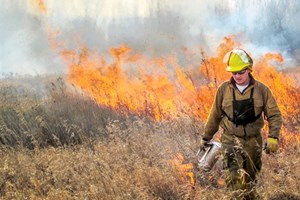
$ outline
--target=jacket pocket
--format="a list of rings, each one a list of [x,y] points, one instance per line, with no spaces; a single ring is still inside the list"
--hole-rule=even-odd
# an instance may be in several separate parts
[[[256,116],[262,113],[264,107],[263,102],[262,100],[254,100],[254,106],[255,114]]]
[[[228,116],[231,118],[233,118],[233,112],[232,101],[226,100],[225,99],[222,103],[222,109],[226,114]]]

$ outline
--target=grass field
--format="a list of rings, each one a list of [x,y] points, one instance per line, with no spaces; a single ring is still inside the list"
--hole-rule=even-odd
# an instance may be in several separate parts
[[[123,114],[106,107],[99,106],[78,89],[65,83],[64,77],[48,76],[37,76],[33,77],[6,77],[0,80],[0,157],[0,199],[7,199],[152,199],[230,199],[222,180],[222,173],[217,170],[205,175],[207,179],[201,179],[202,175],[197,170],[195,165],[200,135],[203,131],[204,123],[190,117],[184,117],[174,120],[157,121],[144,117],[139,117],[132,114]],[[292,199],[300,199],[300,145],[298,140],[284,145],[275,155],[263,155],[263,168],[259,178],[258,191],[267,199],[273,200]],[[186,176],[188,172],[193,173],[196,182],[192,186],[190,178]],[[182,166],[190,163],[194,164],[194,169],[182,170]],[[173,161],[178,161],[176,166]]]

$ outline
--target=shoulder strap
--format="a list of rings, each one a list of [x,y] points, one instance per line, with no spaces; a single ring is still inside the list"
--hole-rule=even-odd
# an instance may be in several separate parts
[[[233,100],[237,100],[236,99],[234,88],[232,88],[233,94]]]

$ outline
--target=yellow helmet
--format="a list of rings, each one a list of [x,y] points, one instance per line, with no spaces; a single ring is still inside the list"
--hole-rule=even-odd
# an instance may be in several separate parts
[[[237,72],[243,70],[247,68],[251,71],[252,71],[253,60],[252,59],[244,50],[240,49],[235,49],[227,53],[224,58],[224,61],[227,62],[227,66],[226,71],[231,72]]]

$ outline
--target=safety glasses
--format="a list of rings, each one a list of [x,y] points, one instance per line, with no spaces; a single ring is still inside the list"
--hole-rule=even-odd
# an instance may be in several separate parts
[[[242,75],[248,70],[247,69],[240,71],[236,72],[232,72],[233,75],[238,75],[236,74]]]

